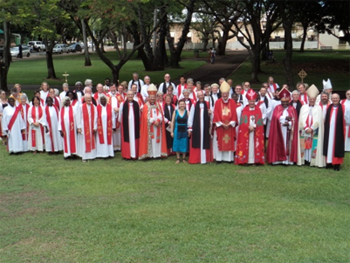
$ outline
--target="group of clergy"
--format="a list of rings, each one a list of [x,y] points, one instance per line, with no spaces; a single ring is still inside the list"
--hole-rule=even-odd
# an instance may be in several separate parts
[[[134,78],[128,84],[112,85],[107,78],[104,87],[101,83],[96,86],[97,93],[93,94],[91,80],[85,81],[85,89],[79,81],[74,91],[68,91],[68,85],[64,85],[64,91],[60,94],[44,83],[29,105],[26,94],[18,93],[8,98],[8,105],[0,108],[1,120],[1,137],[6,138],[9,153],[45,151],[49,153],[58,153],[62,151],[66,159],[77,156],[81,157],[83,162],[97,158],[112,158],[115,151],[121,151],[122,158],[131,159],[163,158],[176,153],[178,164],[182,155],[182,161],[192,163],[227,162],[244,165],[280,164],[285,165],[304,165],[340,169],[346,151],[350,151],[350,91],[346,91],[347,98],[341,101],[339,95],[326,93],[326,102],[322,99],[315,85],[306,88],[304,83],[298,83],[298,91],[290,92],[287,86],[280,88],[271,80],[267,83],[263,84],[259,92],[250,88],[249,81],[234,88],[222,78],[218,84],[196,86],[191,78],[185,82],[184,78],[180,79],[180,84],[176,86],[170,82],[170,74],[165,74],[165,81],[158,88],[145,78],[144,84]]]

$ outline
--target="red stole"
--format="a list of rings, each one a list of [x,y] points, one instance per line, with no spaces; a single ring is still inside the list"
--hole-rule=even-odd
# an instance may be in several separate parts
[[[17,118],[18,114],[20,111],[19,107],[16,107],[15,111],[13,115],[10,120],[8,127],[8,130],[11,130],[13,126],[13,125],[15,122]]]
[[[300,94],[300,99],[299,100],[303,103],[308,104],[308,97],[306,93],[302,94]]]
[[[110,145],[112,144],[112,109],[110,104],[106,104],[107,120],[107,144]],[[97,116],[98,130],[99,140],[101,144],[104,144],[103,126],[102,121],[102,106],[100,105],[97,106],[98,118]]]
[[[33,123],[37,122],[40,118],[42,118],[43,113],[42,111],[42,107],[40,106],[38,106],[38,111],[39,115],[37,118],[36,113],[36,106],[33,105],[32,108],[32,112],[31,112],[33,120]],[[34,129],[33,128],[31,133],[32,139],[32,147],[36,147],[36,130]],[[43,143],[44,143],[44,131],[42,125],[39,124],[40,129],[41,131]]]
[[[49,106],[46,106],[45,109],[46,119],[49,127],[50,133],[50,137],[52,148],[52,152],[54,152],[54,143],[53,138],[52,127],[51,118],[49,110]],[[55,109],[57,117],[58,119],[58,109],[55,105],[51,106]]]
[[[58,110],[60,107],[60,102],[58,98],[56,96],[54,99],[54,103],[56,104],[54,104],[57,108]]]
[[[226,104],[222,98],[216,101],[214,109],[214,118],[213,122],[215,123],[220,122],[226,125],[233,121],[237,123],[236,106],[237,108],[236,102],[230,98]],[[219,151],[235,151],[235,142],[234,144],[236,134],[235,133],[235,127],[229,126],[228,129],[224,129],[222,125],[217,127],[216,126],[217,139]]]
[[[22,133],[22,138],[23,140],[27,140],[28,136],[29,127],[28,118],[28,113],[30,106],[30,105],[26,103],[26,112],[24,113],[23,110],[23,105],[21,104],[17,107],[20,109],[22,118],[26,123],[26,129],[25,133]],[[26,118],[24,118],[24,114],[25,114],[26,114]]]
[[[254,110],[250,110],[249,106],[245,106],[242,112],[239,128],[236,153],[235,164],[243,164],[248,163],[249,159],[249,136],[250,132],[249,129],[251,116],[254,116],[256,127],[254,134],[254,163],[264,164],[265,160],[264,153],[264,128],[261,110],[257,105]]]
[[[70,147],[71,153],[76,153],[76,146],[75,142],[76,140],[75,135],[74,122],[73,107],[71,106],[69,106],[69,124],[70,142]],[[66,135],[65,125],[64,121],[64,117],[65,109],[67,107],[62,107],[61,112],[61,125],[62,131],[64,135],[64,152],[67,153],[68,153],[68,147]]]
[[[177,87],[177,94],[178,92],[177,96],[180,97],[180,94],[181,96],[183,89],[182,91],[182,86],[180,83]],[[187,85],[185,82],[184,87],[184,89],[187,89]]]
[[[82,105],[82,109],[83,115],[84,124],[85,152],[90,154],[91,150],[95,149],[95,139],[93,134],[94,122],[94,117],[95,112],[92,103],[90,106],[90,121],[89,120],[89,116],[87,107],[89,106],[85,103]],[[90,122],[90,126],[89,125]]]

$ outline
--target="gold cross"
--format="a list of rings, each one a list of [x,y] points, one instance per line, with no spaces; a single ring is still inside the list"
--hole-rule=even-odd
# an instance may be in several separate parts
[[[298,74],[298,75],[301,79],[302,84],[303,83],[303,79],[307,76],[307,73],[302,69]]]
[[[65,72],[63,75],[65,78],[65,83],[68,83],[67,77],[70,75]]]
[[[225,135],[223,138],[223,140],[224,140],[226,144],[230,141],[230,137],[226,134]]]
[[[229,108],[225,106],[223,110],[222,111],[223,116],[228,116],[229,112],[230,114],[230,109],[227,109]]]

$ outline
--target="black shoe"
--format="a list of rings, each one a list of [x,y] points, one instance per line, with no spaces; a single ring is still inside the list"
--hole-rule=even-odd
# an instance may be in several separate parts
[[[340,171],[340,165],[335,165],[333,166],[335,171]]]
[[[216,163],[217,165],[222,163],[222,161],[216,161]]]
[[[309,161],[305,161],[305,165],[308,165],[309,167],[310,163]]]
[[[331,164],[326,164],[326,169],[334,168],[333,167],[333,165]]]

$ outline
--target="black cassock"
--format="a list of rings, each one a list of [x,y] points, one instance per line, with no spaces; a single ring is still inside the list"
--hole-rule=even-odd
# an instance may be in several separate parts
[[[166,128],[170,125],[172,118],[173,113],[175,109],[174,105],[172,104],[170,104],[170,112],[167,104],[164,104],[164,117],[167,118],[170,123],[165,125]],[[173,145],[173,139],[170,132],[166,130],[166,135],[167,149],[171,149]]]

